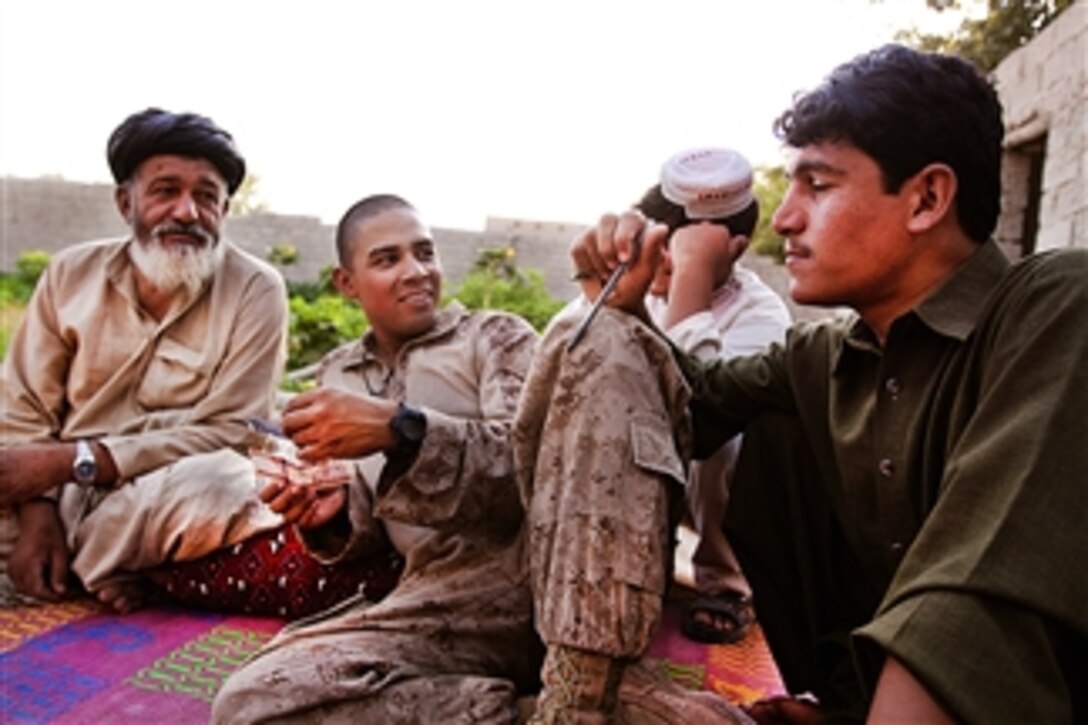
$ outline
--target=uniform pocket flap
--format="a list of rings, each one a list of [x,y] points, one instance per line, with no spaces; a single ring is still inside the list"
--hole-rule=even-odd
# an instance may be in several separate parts
[[[669,476],[682,485],[686,479],[684,465],[677,452],[671,429],[663,419],[636,418],[631,421],[630,426],[632,451],[636,465],[644,469],[663,475]]]

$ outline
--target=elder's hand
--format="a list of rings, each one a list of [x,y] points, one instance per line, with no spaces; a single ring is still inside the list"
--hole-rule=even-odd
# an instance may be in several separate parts
[[[9,559],[8,573],[17,591],[36,598],[55,602],[68,594],[69,566],[70,559],[65,539],[65,533],[54,503],[46,500],[37,500],[24,503],[19,508],[19,536]]]

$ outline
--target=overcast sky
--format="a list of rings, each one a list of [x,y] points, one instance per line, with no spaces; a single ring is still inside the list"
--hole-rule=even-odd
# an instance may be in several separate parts
[[[0,175],[32,177],[51,174],[82,181],[109,181],[104,149],[107,135],[127,114],[151,105],[204,113],[234,134],[259,182],[259,196],[276,212],[316,215],[331,223],[359,196],[384,191],[405,195],[432,225],[479,229],[488,215],[581,223],[632,201],[655,180],[661,161],[680,149],[703,144],[733,146],[761,166],[782,161],[770,124],[796,91],[814,86],[834,65],[891,39],[896,30],[933,19],[922,0],[566,0],[242,1],[0,0]]]

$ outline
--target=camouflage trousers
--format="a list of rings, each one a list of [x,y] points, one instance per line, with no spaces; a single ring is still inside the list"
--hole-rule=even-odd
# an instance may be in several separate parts
[[[490,723],[504,725],[517,721],[517,695],[534,690],[541,662],[540,646],[532,629],[529,590],[523,568],[522,539],[491,547],[435,535],[409,552],[406,571],[396,589],[377,604],[358,596],[315,616],[290,624],[253,658],[228,678],[213,704],[211,721],[216,724],[261,722],[418,724],[423,723]]]
[[[682,504],[691,430],[687,409],[689,391],[663,338],[628,315],[603,308],[583,341],[571,351],[566,344],[579,317],[560,317],[545,331],[522,395],[514,435],[519,484],[528,514],[529,559],[537,630],[548,647],[532,722],[541,725],[621,723],[635,725],[646,723],[686,725],[697,722],[751,723],[744,713],[713,693],[685,690],[642,658],[659,626],[666,587],[670,580],[676,518]]]
[[[659,624],[666,585],[671,574],[674,527],[670,512],[682,498],[690,443],[689,392],[665,339],[630,316],[604,307],[579,345],[569,352],[566,343],[579,316],[558,317],[545,332],[522,394],[513,432],[519,484],[527,511],[531,578],[537,629],[546,645],[563,645],[616,658],[637,658],[646,650]]]

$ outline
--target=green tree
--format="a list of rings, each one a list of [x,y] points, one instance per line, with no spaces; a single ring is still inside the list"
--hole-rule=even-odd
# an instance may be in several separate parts
[[[50,254],[45,251],[33,249],[22,252],[16,262],[16,277],[31,288],[35,286],[40,276],[44,271],[50,259]]]
[[[26,250],[19,255],[14,272],[0,272],[0,307],[15,306],[21,307],[28,301],[40,276],[48,263],[50,256],[48,252],[37,250]]]
[[[22,315],[22,308],[14,306],[0,306],[0,362],[6,357],[6,353],[10,343],[11,336],[17,327]]]
[[[311,302],[324,295],[336,295],[338,291],[332,280],[332,275],[335,265],[330,264],[320,269],[318,280],[313,280],[297,282],[288,281],[287,284],[289,297],[299,296],[307,301]]]
[[[274,264],[282,266],[287,266],[292,265],[298,262],[300,255],[298,249],[295,245],[284,242],[273,245],[268,253],[268,260]]]
[[[293,370],[311,365],[317,362],[326,354],[344,342],[361,337],[368,325],[365,316],[356,303],[337,294],[327,293],[310,300],[300,295],[291,295],[289,302],[290,313],[287,369]]]
[[[1008,55],[1032,39],[1061,13],[1072,4],[1073,0],[987,0],[987,14],[982,19],[965,19],[951,35],[923,34],[915,28],[898,32],[896,36],[898,40],[923,50],[956,54],[970,61],[984,71],[991,71]],[[927,7],[936,12],[962,9],[962,0],[926,0]]]
[[[771,227],[771,218],[781,203],[788,185],[788,178],[784,167],[778,166],[760,168],[756,170],[753,191],[760,204],[760,215],[752,236],[751,249],[759,254],[772,257],[780,264],[784,262],[784,240]]]
[[[511,247],[481,250],[472,270],[452,295],[469,309],[498,309],[518,314],[540,331],[563,306],[565,302],[553,298],[546,288],[543,276],[538,270],[520,270],[516,263],[516,250]]]
[[[261,199],[259,190],[260,176],[248,172],[230,200],[230,211],[232,215],[238,216],[267,211],[268,207],[266,202]]]
[[[313,365],[331,350],[343,343],[361,337],[368,327],[365,315],[356,303],[341,296],[331,284],[331,266],[324,269],[316,282],[294,283],[289,284],[289,308],[290,312],[288,369],[294,371]],[[471,272],[457,288],[452,296],[470,309],[498,309],[518,314],[540,331],[565,303],[552,297],[545,286],[543,275],[537,270],[522,270],[517,267],[515,250],[511,248],[482,250]]]
[[[287,367],[289,371],[296,371],[318,362],[324,355],[343,343],[360,337],[369,325],[365,316],[356,303],[343,297],[332,282],[333,265],[328,265],[320,271],[317,281],[287,282],[290,312]]]
[[[50,259],[49,253],[39,250],[26,250],[19,255],[14,272],[0,272],[0,361],[5,357],[11,335],[17,327],[22,316],[25,305],[32,294],[38,280]]]

